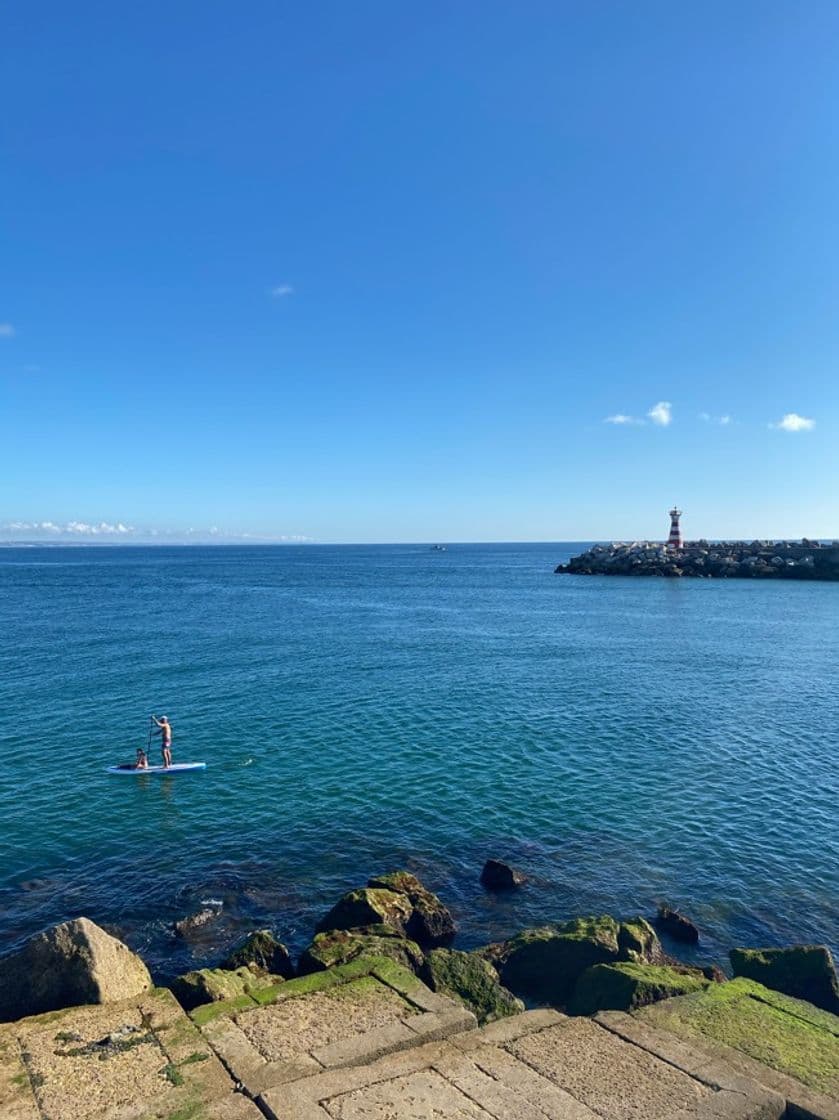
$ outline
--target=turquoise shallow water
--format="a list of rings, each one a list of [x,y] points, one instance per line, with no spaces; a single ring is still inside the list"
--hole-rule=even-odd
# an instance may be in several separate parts
[[[553,568],[579,545],[387,546],[383,547],[4,549],[0,552],[0,758],[0,953],[49,923],[83,913],[116,929],[164,976],[192,964],[215,961],[244,928],[269,924],[295,948],[307,943],[314,923],[341,892],[380,870],[409,865],[452,906],[467,948],[531,924],[590,911],[649,912],[662,899],[684,906],[706,933],[698,956],[719,961],[732,944],[816,940],[839,948],[838,752],[839,585],[554,576]],[[145,744],[150,710],[171,716],[176,761],[207,760],[207,772],[166,778],[108,777],[103,768]],[[489,855],[508,858],[532,877],[526,889],[501,900],[483,893],[476,879]],[[222,918],[192,947],[174,940],[169,924],[213,897],[222,903]]]

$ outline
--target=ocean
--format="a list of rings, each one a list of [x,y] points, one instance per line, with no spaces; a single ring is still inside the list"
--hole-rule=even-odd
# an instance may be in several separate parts
[[[684,908],[704,934],[691,959],[724,962],[729,946],[824,942],[839,951],[838,757],[839,584],[556,576],[552,570],[585,544],[555,544],[366,546],[3,548],[0,553],[0,954],[54,922],[84,914],[123,937],[161,978],[217,961],[245,931],[268,925],[294,950],[308,944],[316,921],[342,893],[379,872],[407,866],[443,898],[459,922],[458,946],[472,948],[531,925],[591,912],[651,916],[660,900]],[[206,772],[169,776],[109,776],[104,770],[147,744],[151,711],[173,722],[175,761],[206,760]],[[530,877],[526,887],[505,897],[484,893],[477,879],[486,857],[506,859]],[[175,939],[170,924],[213,900],[221,915],[195,943]]]

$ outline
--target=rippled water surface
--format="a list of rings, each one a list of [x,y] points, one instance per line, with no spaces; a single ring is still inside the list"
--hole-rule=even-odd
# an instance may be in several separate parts
[[[307,943],[314,923],[340,893],[376,872],[405,864],[419,873],[454,909],[466,948],[540,921],[591,911],[648,912],[662,899],[683,906],[704,930],[700,956],[722,960],[729,945],[814,940],[839,948],[838,751],[839,584],[695,581],[554,576],[552,568],[578,545],[459,546],[216,548],[3,549],[0,553],[0,953],[51,922],[83,913],[118,930],[163,975],[215,959],[244,929],[269,924],[295,948]],[[168,713],[175,730],[175,761],[207,760],[205,774],[111,777],[103,769],[146,743],[151,710]],[[476,882],[484,858],[506,857],[530,874],[530,884],[511,898],[492,898]],[[222,918],[192,946],[174,940],[169,924],[209,899],[222,902]]]

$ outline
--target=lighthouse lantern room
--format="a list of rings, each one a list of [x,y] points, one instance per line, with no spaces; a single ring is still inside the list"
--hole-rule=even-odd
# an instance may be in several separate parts
[[[677,550],[682,548],[682,542],[680,526],[680,518],[683,512],[675,506],[669,511],[670,521],[670,528],[667,548]]]

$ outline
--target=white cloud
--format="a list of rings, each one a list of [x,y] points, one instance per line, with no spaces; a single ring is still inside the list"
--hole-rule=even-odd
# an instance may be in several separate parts
[[[770,423],[769,427],[790,432],[811,431],[815,426],[815,420],[813,419],[804,417],[796,413],[789,413],[784,415],[780,421],[776,423]]]
[[[0,323],[0,337],[10,338],[15,336],[15,330],[12,324],[7,322]]]
[[[272,288],[270,293],[273,298],[282,298],[290,296],[294,293],[294,289],[292,285],[287,283],[283,283]]]
[[[659,426],[668,426],[672,420],[672,406],[670,402],[664,401],[659,401],[648,411],[647,415],[652,422]]]
[[[700,420],[707,422],[712,422],[724,426],[728,426],[733,423],[733,417],[729,414],[725,414],[718,416],[714,416],[706,412],[700,412],[699,415]]]
[[[313,538],[298,534],[261,534],[230,532],[215,526],[208,529],[193,528],[183,529],[140,528],[118,521],[114,523],[105,522],[91,523],[79,520],[72,520],[59,524],[50,520],[36,521],[15,520],[0,524],[0,540],[29,542],[36,541],[49,541],[59,543],[90,541],[104,543],[120,541],[140,543],[153,540],[160,543],[231,543],[249,541],[264,543],[309,543]]]
[[[732,422],[732,418],[729,414],[725,414],[719,417],[719,421],[720,425],[725,426],[729,426]]]
[[[604,423],[607,423],[617,425],[633,425],[642,424],[643,421],[630,415],[618,413],[609,416],[604,419]]]

